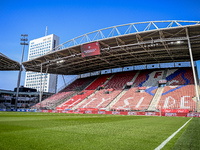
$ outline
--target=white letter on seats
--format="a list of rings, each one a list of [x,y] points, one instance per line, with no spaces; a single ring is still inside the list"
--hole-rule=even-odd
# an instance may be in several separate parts
[[[170,96],[168,97],[167,97],[165,101],[164,108],[169,108],[167,107],[171,106],[175,104],[175,99]],[[170,97],[173,101],[173,103],[172,104],[168,106],[169,101]]]
[[[181,96],[181,101],[180,108],[186,108],[184,109],[189,108],[191,107],[187,106],[187,107],[183,105],[186,103],[188,103],[188,101],[185,101],[185,97],[191,97],[189,96],[183,96],[182,98]]]

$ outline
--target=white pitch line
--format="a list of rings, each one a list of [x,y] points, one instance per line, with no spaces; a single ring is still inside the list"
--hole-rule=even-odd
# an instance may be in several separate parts
[[[187,125],[187,124],[192,118],[189,120],[181,127],[175,132],[164,141],[156,148],[155,149],[155,150],[159,150],[163,148],[176,134],[183,128]]]

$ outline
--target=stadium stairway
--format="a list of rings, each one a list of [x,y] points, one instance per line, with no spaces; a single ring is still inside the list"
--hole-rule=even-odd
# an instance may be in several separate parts
[[[94,96],[89,99],[88,99],[83,103],[78,107],[80,108],[93,108],[104,109],[120,94],[123,90],[124,85],[126,85],[126,83],[131,81],[134,77],[136,73],[134,72],[124,72],[122,73],[117,73],[113,75],[107,83],[106,85],[105,83],[105,88],[97,92]]]
[[[75,93],[74,91],[66,91],[68,92],[63,92],[57,93],[46,99],[41,102],[41,105],[40,103],[40,102],[36,104],[31,107],[33,109],[39,109],[40,107],[40,105],[42,109],[52,109],[55,104],[56,103],[57,103],[63,99],[67,98],[68,97],[69,97]]]
[[[157,89],[157,87],[149,87],[145,90],[143,90],[139,92],[138,87],[134,87],[129,89],[128,90],[116,103],[115,103],[111,109],[114,110],[147,110],[151,101],[152,101],[154,95]]]
[[[49,109],[54,109],[52,110],[56,109],[56,107],[64,102],[69,99],[73,97],[79,93],[81,91],[76,91],[76,92],[72,94],[66,98],[60,101],[59,101],[48,108]]]
[[[55,108],[69,99],[73,97],[85,89],[90,85],[92,84],[90,83],[93,83],[96,79],[96,77],[92,77],[94,78],[91,78],[91,80],[89,80],[82,86],[77,88],[77,91],[68,97],[54,104],[50,109],[57,109]]]
[[[44,109],[56,109],[57,106],[64,102],[68,99],[74,96],[80,92],[84,89],[92,82],[97,78],[95,77],[92,77],[88,78],[84,78],[86,79],[81,78],[76,80],[57,93],[46,99],[41,102],[41,107]],[[31,107],[31,108],[35,109],[39,109],[40,107],[40,103],[37,103],[37,104]]]
[[[123,89],[125,90],[121,91],[121,93],[116,97],[115,98],[111,103],[106,106],[106,110],[109,111],[116,102],[126,93],[128,89]]]
[[[91,84],[91,86],[88,86],[86,89],[87,90],[91,88],[91,87],[92,85],[93,89],[94,87],[93,83],[96,85],[95,88],[96,90],[97,87],[96,88],[97,84],[99,88],[99,84],[103,84],[102,83],[98,83],[99,81],[97,80],[100,80],[105,86],[109,81],[110,80],[111,80],[114,75],[104,75],[98,78]],[[75,110],[79,108],[79,106],[80,106],[85,103],[88,99],[98,93],[98,91],[97,89],[96,91],[91,94],[91,95],[84,99],[79,103],[71,108],[73,110]]]
[[[164,87],[158,87],[156,92],[148,108],[148,111],[156,111],[157,107],[158,104],[164,89]],[[162,76],[162,79],[165,79],[168,71],[168,69],[165,69]]]
[[[117,101],[128,91],[128,89],[124,89],[111,103],[106,106],[106,110],[110,110]],[[141,71],[137,71],[137,72],[133,78],[130,82],[133,82],[134,84],[134,82],[138,76],[140,72]],[[135,85],[133,84],[131,87],[132,87]],[[125,87],[124,85],[123,89]]]
[[[159,87],[156,92],[148,108],[148,111],[155,111],[156,109],[162,94],[164,89],[164,87]]]
[[[71,110],[75,110],[79,108],[80,104],[81,106],[86,100],[87,102],[87,98],[88,99],[96,94],[98,91],[96,91],[94,92],[90,95],[84,99],[79,103],[71,108]]]
[[[112,75],[111,75],[109,79],[104,83],[105,85],[113,78],[114,74]]]
[[[110,74],[106,75],[102,75],[96,78],[96,80],[94,80],[88,87],[87,86],[85,90],[95,90],[101,86],[101,85],[105,85],[109,80],[111,76]]]
[[[77,104],[89,96],[95,91],[93,90],[84,90],[82,91],[76,95],[66,101],[60,105],[56,107],[56,110],[63,110],[70,109]]]
[[[108,101],[108,103],[107,104],[103,104],[103,103],[105,103],[105,101],[107,101],[105,97],[105,100],[103,101],[103,98],[100,104],[100,103],[97,105],[97,108],[98,108],[98,106],[101,106],[104,110],[113,100],[114,99],[119,96],[118,95],[123,91],[117,90],[112,92],[112,96],[108,98],[111,98],[111,101],[110,102]],[[102,105],[103,104],[103,105]],[[103,107],[102,106],[103,106]]]
[[[99,91],[98,91],[94,96],[90,98],[81,105],[80,104],[80,108],[104,108],[122,91],[123,90],[115,90],[111,92],[113,93],[108,94],[107,91],[107,89],[103,89]]]
[[[134,83],[137,78],[140,73],[140,70],[138,71],[137,72],[131,81],[132,82]],[[134,84],[133,85],[130,87],[134,87]]]
[[[163,75],[162,79],[165,79],[167,75],[168,69],[165,69]]]

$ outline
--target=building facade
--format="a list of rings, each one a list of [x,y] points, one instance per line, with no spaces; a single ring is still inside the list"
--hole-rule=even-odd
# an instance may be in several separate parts
[[[29,45],[28,60],[30,60],[40,56],[44,55],[48,52],[52,50],[56,50],[54,48],[59,45],[59,37],[53,34],[36,39],[32,40],[31,40]],[[44,87],[43,92],[45,92],[56,93],[57,83],[57,75],[53,74],[47,74],[45,79],[45,73],[42,73],[42,87]],[[37,90],[38,92],[40,91],[41,73],[37,72],[32,72],[28,71],[27,73],[26,71],[25,83],[25,87],[29,88],[33,88]]]

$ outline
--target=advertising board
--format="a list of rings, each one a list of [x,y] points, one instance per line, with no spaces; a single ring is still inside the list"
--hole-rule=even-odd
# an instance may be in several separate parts
[[[99,42],[92,42],[94,43],[85,44],[81,46],[81,49],[82,57],[94,56],[95,55],[100,55],[100,51]]]

